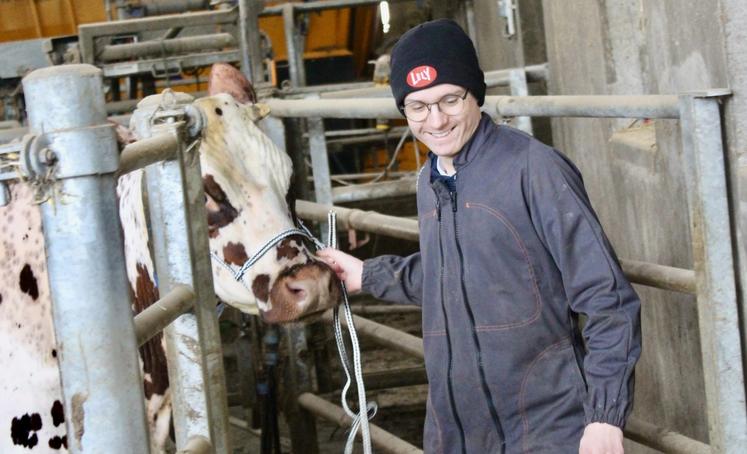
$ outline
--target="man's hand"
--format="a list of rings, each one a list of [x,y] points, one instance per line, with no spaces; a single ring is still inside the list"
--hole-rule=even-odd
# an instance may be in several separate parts
[[[327,248],[317,252],[317,256],[328,265],[330,266],[340,280],[344,281],[347,291],[352,294],[361,291],[363,262],[355,257],[335,249]]]
[[[615,426],[604,423],[592,423],[586,426],[580,442],[579,454],[624,454],[623,443],[623,433],[621,429]]]

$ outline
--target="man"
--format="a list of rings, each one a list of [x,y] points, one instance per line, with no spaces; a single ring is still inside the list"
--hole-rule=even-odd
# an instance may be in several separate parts
[[[417,194],[421,251],[408,257],[383,256],[363,261],[329,248],[320,254],[353,293],[362,290],[384,300],[422,305],[425,360],[430,387],[423,443],[427,453],[622,453],[622,429],[633,400],[633,368],[640,354],[640,300],[624,276],[589,202],[579,171],[566,157],[522,132],[492,123],[490,117],[479,112],[485,96],[484,76],[471,41],[454,21],[440,20],[421,24],[402,36],[392,53],[391,87],[396,101],[414,135],[430,148],[429,162],[419,176]],[[577,321],[579,312],[587,316],[582,336]]]

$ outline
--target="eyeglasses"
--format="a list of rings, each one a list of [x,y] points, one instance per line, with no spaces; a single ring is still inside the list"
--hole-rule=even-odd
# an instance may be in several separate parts
[[[425,121],[429,114],[433,105],[438,105],[439,111],[443,114],[454,116],[460,114],[464,107],[464,102],[469,92],[467,89],[463,95],[450,94],[443,97],[436,102],[432,103],[424,103],[419,101],[415,101],[405,104],[403,108],[403,113],[408,120],[415,122],[421,122]]]

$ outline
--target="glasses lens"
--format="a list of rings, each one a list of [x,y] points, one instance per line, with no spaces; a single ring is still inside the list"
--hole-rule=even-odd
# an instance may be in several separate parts
[[[447,95],[438,102],[439,109],[444,113],[448,115],[456,115],[461,113],[464,103],[463,98],[457,95]]]
[[[405,116],[409,119],[416,122],[423,121],[427,117],[429,109],[427,107],[424,103],[416,102],[405,104],[404,109]]]

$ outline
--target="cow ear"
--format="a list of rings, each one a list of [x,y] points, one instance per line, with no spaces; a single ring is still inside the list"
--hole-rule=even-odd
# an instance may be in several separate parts
[[[270,108],[267,104],[261,103],[256,103],[251,105],[250,110],[251,108],[251,116],[253,121],[255,122],[264,118],[270,113]]]

